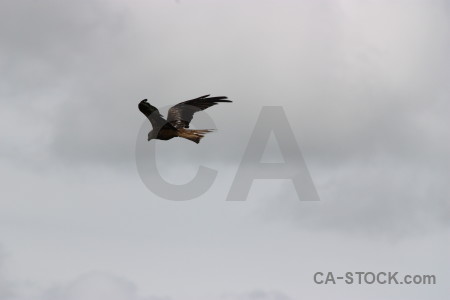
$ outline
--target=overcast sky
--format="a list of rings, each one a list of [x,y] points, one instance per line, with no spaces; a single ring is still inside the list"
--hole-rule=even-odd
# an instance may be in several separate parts
[[[450,5],[444,0],[357,1],[353,0],[286,1],[102,0],[59,1],[55,0],[4,0],[0,2],[0,179],[0,300],[261,300],[326,299],[367,300],[440,299],[449,294],[450,266],[450,118]],[[320,201],[302,201],[290,180],[273,179],[255,180],[246,201],[225,201],[262,108],[266,106],[282,106],[299,146]],[[211,118],[217,131],[208,134],[198,145],[184,139],[146,142],[146,132],[152,128],[136,106],[145,97],[164,114],[172,104],[206,94],[229,97],[234,103],[214,106],[196,120],[195,127],[209,126]],[[217,176],[206,193],[190,201],[171,201],[158,196],[146,187],[136,166],[147,163],[135,155],[150,150],[156,142],[157,164],[162,177],[172,184],[185,184],[195,177],[200,165],[217,171]],[[315,285],[312,276],[317,272],[397,271],[403,274],[435,274],[438,284],[427,286],[361,285]],[[276,162],[281,158],[276,136],[270,138],[264,158]]]

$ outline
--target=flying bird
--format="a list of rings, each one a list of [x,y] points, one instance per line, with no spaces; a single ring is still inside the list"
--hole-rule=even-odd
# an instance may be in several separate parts
[[[169,140],[175,137],[181,137],[192,141],[198,144],[205,134],[212,131],[211,129],[201,129],[197,130],[193,129],[189,129],[189,125],[195,113],[206,109],[219,103],[226,102],[232,102],[224,96],[212,97],[208,97],[211,95],[206,95],[200,97],[182,102],[170,108],[168,112],[167,120],[160,114],[157,108],[148,103],[147,99],[140,101],[138,108],[148,119],[152,125],[153,129],[148,134],[148,141],[154,139]]]

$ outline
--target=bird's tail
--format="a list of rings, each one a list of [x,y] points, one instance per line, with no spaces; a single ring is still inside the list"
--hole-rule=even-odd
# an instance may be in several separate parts
[[[214,131],[210,129],[193,130],[195,129],[181,129],[180,131],[179,129],[179,134],[178,136],[192,141],[198,144],[200,141],[204,136],[204,134]]]

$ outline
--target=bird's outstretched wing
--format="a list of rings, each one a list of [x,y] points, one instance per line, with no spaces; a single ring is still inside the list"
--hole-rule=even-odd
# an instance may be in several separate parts
[[[138,107],[141,112],[148,118],[152,125],[154,129],[160,127],[164,126],[167,122],[159,112],[157,108],[151,105],[147,102],[146,98],[139,103]]]
[[[185,101],[178,104],[170,108],[168,112],[168,116],[167,121],[171,124],[176,128],[189,128],[189,124],[193,117],[194,113],[199,111],[204,110],[221,102],[232,102],[224,96],[214,97],[208,97],[211,95],[206,95],[194,99]]]

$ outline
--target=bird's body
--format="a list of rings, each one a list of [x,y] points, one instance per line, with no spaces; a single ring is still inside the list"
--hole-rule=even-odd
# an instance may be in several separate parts
[[[199,143],[201,138],[207,133],[213,131],[210,129],[201,129],[199,130],[189,129],[189,124],[193,117],[194,113],[205,109],[215,105],[221,102],[233,102],[224,97],[209,97],[209,95],[205,95],[194,99],[182,102],[170,108],[168,114],[167,120],[159,113],[158,109],[149,104],[146,99],[141,101],[138,106],[139,110],[147,117],[153,126],[153,130],[148,133],[148,140],[154,139],[169,140],[175,137],[180,137]]]

